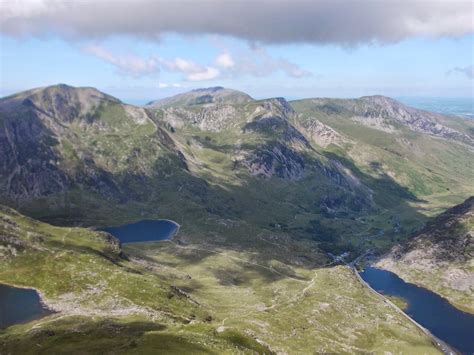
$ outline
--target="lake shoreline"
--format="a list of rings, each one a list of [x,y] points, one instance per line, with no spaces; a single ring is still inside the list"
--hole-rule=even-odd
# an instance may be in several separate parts
[[[445,300],[451,305],[460,311],[467,313],[474,316],[474,310],[471,309],[473,308],[463,307],[462,305],[454,303],[454,302],[445,296],[428,287],[427,286],[422,284],[416,280],[408,280],[401,274],[390,269],[381,267],[379,266],[372,265],[368,265],[368,266],[382,270],[394,273],[395,274],[401,279],[405,282],[408,283],[412,284],[420,288],[426,289],[434,293]]]
[[[46,297],[41,290],[30,286],[18,285],[14,283],[6,282],[0,279],[0,286],[2,286],[14,289],[14,288],[24,290],[34,291],[38,297],[38,302],[42,311],[44,311],[23,321],[16,322],[6,326],[0,328],[1,329],[6,329],[13,326],[20,324],[25,324],[30,322],[39,320],[50,316],[59,314],[61,312],[55,309],[48,303]]]
[[[440,350],[446,355],[457,355],[461,354],[450,347],[450,346],[439,339],[435,336],[427,329],[418,323],[391,301],[387,297],[370,286],[360,275],[358,270],[354,266],[349,266],[350,269],[352,269],[360,283],[367,288],[374,294],[381,298],[385,302],[388,304],[399,313],[405,317],[421,331],[430,338],[434,346]]]
[[[181,225],[172,220],[166,219],[158,219],[154,220],[142,220],[135,222],[122,225],[106,227],[99,230],[109,233],[119,240],[121,244],[134,243],[154,242],[159,241],[170,240],[176,236],[179,232]]]
[[[365,270],[359,273],[355,268],[352,268],[360,282],[385,301],[389,305],[407,318],[428,336],[432,339],[434,345],[446,354],[470,354],[472,350],[469,338],[469,334],[465,332],[464,327],[468,329],[473,321],[472,315],[453,306],[444,298],[428,289],[406,282],[395,273],[376,267],[368,266]],[[406,310],[402,310],[387,298],[393,296],[405,299],[408,306]],[[433,313],[434,308],[438,311]]]

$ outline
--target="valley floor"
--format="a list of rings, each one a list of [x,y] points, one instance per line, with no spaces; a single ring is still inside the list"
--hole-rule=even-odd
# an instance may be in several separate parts
[[[53,227],[7,211],[2,213],[3,233],[6,237],[15,235],[21,243],[2,250],[0,282],[36,288],[42,295],[46,304],[59,312],[45,318],[5,329],[0,332],[0,352],[9,354],[46,353],[92,353],[105,350],[111,353],[154,353],[161,351],[168,353],[303,353],[326,352],[351,353],[360,352],[439,353],[429,338],[404,317],[363,286],[348,267],[332,265],[328,259],[318,266],[319,255],[304,245],[279,243],[262,235],[254,236],[269,248],[241,248],[192,243],[192,236],[182,235],[174,241],[128,244],[123,247],[126,258],[101,234],[87,229]],[[282,258],[286,254],[292,255],[290,259]]]

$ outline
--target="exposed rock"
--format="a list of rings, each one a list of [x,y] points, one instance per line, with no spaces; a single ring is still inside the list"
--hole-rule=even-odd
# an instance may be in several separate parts
[[[206,131],[219,132],[225,129],[227,129],[236,125],[238,116],[242,114],[233,105],[222,104],[218,104],[204,107],[200,110],[189,110],[179,107],[178,108],[172,107],[164,109],[164,120],[174,127],[179,128],[186,124],[191,124],[199,127],[201,130]]]
[[[65,85],[56,85],[51,87],[35,89],[1,99],[0,104],[0,157],[0,190],[2,196],[16,202],[57,194],[69,190],[78,185],[86,186],[103,195],[110,197],[130,193],[120,185],[115,176],[120,164],[126,164],[131,168],[131,163],[135,161],[134,173],[153,174],[155,160],[159,150],[168,150],[173,154],[180,155],[168,134],[158,126],[153,136],[154,124],[145,109],[123,104],[117,99],[91,88],[76,88]],[[146,141],[135,140],[133,132],[143,125],[150,127],[150,138]],[[142,152],[147,150],[156,152],[150,156],[143,157]],[[138,146],[131,154],[127,151],[132,144]]]
[[[457,140],[474,146],[474,138],[443,125],[440,121],[441,116],[437,114],[413,108],[406,106],[395,100],[382,96],[369,96],[360,98],[361,105],[358,105],[356,111],[362,116],[371,118],[378,117],[385,119],[391,119],[406,126],[415,131],[426,133],[438,137]]]
[[[278,114],[282,116],[288,117],[296,112],[294,110],[292,107],[284,98],[280,97],[279,98],[275,98],[267,99],[263,101],[262,106],[265,110],[272,112],[274,114]]]
[[[247,167],[252,175],[268,178],[275,176],[284,179],[295,179],[300,178],[303,174],[305,166],[305,161],[298,153],[281,144],[277,144],[270,146],[261,148],[255,152],[248,154],[247,158],[240,163]]]
[[[273,116],[269,113],[262,116],[260,116],[245,125],[243,129],[244,132],[256,132],[270,136],[275,136],[275,139],[281,142],[288,144],[293,145],[295,149],[302,148],[310,149],[310,145],[306,138],[284,117]]]
[[[456,130],[443,124],[444,116],[426,111],[409,107],[397,101],[387,97],[377,95],[375,96],[368,96],[357,99],[329,99],[321,98],[308,100],[316,111],[329,115],[336,115],[346,117],[365,125],[373,128],[388,132],[392,132],[396,131],[398,125],[402,125],[416,132],[420,132],[441,138],[455,140],[469,145],[474,146],[474,136]]]
[[[198,89],[188,92],[163,99],[150,102],[146,106],[153,108],[172,106],[176,107],[180,106],[184,107],[198,105],[227,104],[239,104],[249,102],[253,100],[250,96],[242,92],[221,87],[209,87],[211,88]]]
[[[322,147],[326,147],[330,144],[340,145],[349,141],[348,139],[344,137],[332,128],[324,124],[315,118],[311,117],[301,122],[300,126],[302,131],[306,133],[315,143]]]

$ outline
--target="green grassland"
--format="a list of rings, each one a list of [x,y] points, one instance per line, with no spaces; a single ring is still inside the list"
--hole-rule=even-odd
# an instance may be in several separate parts
[[[396,132],[388,132],[368,127],[353,120],[350,112],[339,107],[348,104],[342,99],[322,109],[307,99],[290,103],[296,112],[292,113],[287,103],[275,99],[234,103],[211,106],[204,104],[188,104],[185,96],[169,107],[140,109],[112,100],[102,101],[98,107],[78,120],[63,122],[52,146],[57,165],[73,181],[66,190],[30,198],[26,204],[7,199],[2,201],[31,216],[58,225],[109,226],[143,219],[168,218],[177,221],[187,233],[195,232],[196,239],[206,238],[219,231],[219,226],[227,221],[244,225],[256,233],[262,230],[291,234],[295,239],[304,238],[319,242],[321,250],[337,252],[351,249],[355,254],[368,248],[382,252],[420,228],[430,217],[460,201],[473,192],[474,153],[467,146],[415,132],[395,123]],[[304,173],[296,179],[274,177],[266,178],[253,176],[242,161],[244,157],[260,157],[280,144],[293,150],[304,163]],[[323,146],[295,130],[305,121],[315,118],[347,138],[346,143]],[[469,122],[453,122],[451,126],[469,132]],[[237,234],[222,236],[229,243],[240,242]],[[203,129],[199,126],[208,119],[216,129]],[[52,104],[45,98],[36,103],[50,109]],[[345,186],[339,175],[343,171],[349,179]],[[229,92],[230,97],[242,97],[242,93]],[[178,123],[170,125],[169,115]],[[274,168],[287,168],[283,162]]]
[[[361,351],[380,353],[384,351],[437,353],[430,340],[405,319],[360,285],[350,269],[342,266],[320,265],[321,257],[314,246],[303,240],[299,244],[284,238],[273,239],[271,235],[248,235],[248,239],[256,239],[254,243],[216,248],[212,243],[197,246],[186,244],[194,235],[182,235],[173,242],[140,243],[125,245],[122,252],[117,243],[106,234],[82,228],[55,227],[20,215],[7,208],[1,208],[1,231],[2,239],[0,277],[2,283],[38,289],[47,306],[58,312],[44,318],[10,327],[0,332],[0,351],[8,353],[93,353],[99,351],[107,353],[155,353],[160,350],[169,353],[249,353],[334,351],[348,353]]]
[[[173,107],[139,109],[109,99],[79,119],[51,124],[54,134],[46,130],[39,150],[27,151],[27,158],[51,161],[66,177],[67,188],[17,199],[3,198],[2,203],[17,207],[23,214],[61,227],[54,227],[2,209],[0,231],[8,237],[1,247],[0,282],[38,289],[47,304],[59,313],[38,321],[9,328],[0,333],[0,352],[26,352],[33,348],[46,353],[65,351],[94,352],[106,346],[113,353],[193,352],[230,353],[296,352],[381,353],[437,353],[429,339],[399,314],[360,285],[348,267],[333,265],[327,254],[350,251],[349,260],[369,250],[379,254],[404,241],[434,215],[473,194],[474,153],[469,146],[418,133],[393,122],[393,132],[363,125],[336,104],[321,110],[305,100],[291,103],[296,112],[290,112],[280,100],[244,101],[215,109],[200,103],[187,107],[186,99]],[[124,245],[123,250],[103,233],[71,226],[101,227],[159,218],[172,219],[181,225],[179,235],[171,242]],[[295,130],[313,117],[345,137],[344,141],[321,146],[308,133]],[[256,176],[247,165],[248,161],[273,164],[274,176]],[[446,124],[469,133],[470,122],[450,123]],[[285,169],[296,169],[295,177],[285,176]],[[287,148],[286,156],[270,153]],[[15,248],[9,237],[21,242]],[[9,120],[30,119],[20,115]]]

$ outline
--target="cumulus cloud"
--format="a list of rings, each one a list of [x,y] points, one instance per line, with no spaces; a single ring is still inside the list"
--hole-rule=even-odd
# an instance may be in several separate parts
[[[105,48],[97,45],[92,45],[83,47],[83,51],[107,62],[115,66],[120,74],[129,75],[136,77],[159,73],[159,61],[154,58],[143,59],[135,55],[128,55],[122,56],[114,54]]]
[[[115,1],[105,0],[0,0],[3,5],[0,14],[0,28],[2,33],[14,36],[38,36],[50,34],[67,37],[93,38],[124,34],[145,38],[158,38],[165,33],[194,34],[216,34],[232,36],[254,42],[269,43],[303,43],[353,45],[365,43],[381,43],[394,42],[413,37],[428,37],[459,36],[473,32],[472,9],[472,0],[387,0],[383,1],[365,0],[294,0],[290,1],[268,0],[236,0],[226,1],[204,0],[119,0]]]
[[[218,55],[216,59],[216,65],[225,69],[227,69],[232,68],[235,64],[235,63],[232,57],[229,53],[223,53],[219,55]]]
[[[160,82],[159,81],[158,86],[160,89],[171,88],[182,88],[186,87],[185,85],[178,83],[168,83]]]
[[[177,58],[170,60],[159,58],[159,60],[162,66],[169,71],[179,72],[185,75],[186,79],[192,81],[198,81],[211,80],[216,78],[220,75],[220,71],[213,67],[200,65],[191,60],[181,58]]]
[[[254,46],[251,50],[239,52],[235,60],[231,57],[229,53],[225,53],[232,61],[233,65],[227,68],[227,74],[235,76],[248,75],[259,77],[268,76],[276,72],[281,71],[290,77],[297,78],[312,76],[312,73],[302,68],[298,65],[283,58],[276,58],[270,55],[266,49]],[[222,55],[217,58],[219,60]]]
[[[179,57],[171,59],[168,59],[157,56],[152,56],[145,59],[133,54],[121,55],[115,54],[106,48],[98,45],[91,45],[81,48],[86,53],[92,55],[116,67],[118,72],[121,74],[137,77],[158,73],[162,70],[170,72],[174,72],[182,74],[184,79],[188,81],[203,81],[233,77],[244,76],[252,76],[261,77],[268,76],[276,72],[281,71],[291,77],[298,78],[312,75],[312,73],[303,69],[296,64],[282,58],[273,58],[264,48],[253,48],[252,50],[242,51],[238,54],[237,59],[228,51],[225,51],[216,56],[214,63],[207,65],[199,64],[192,60]]]
[[[460,73],[466,76],[466,77],[470,79],[474,79],[474,65],[470,65],[472,66],[460,67],[456,67],[454,68],[449,72]]]

